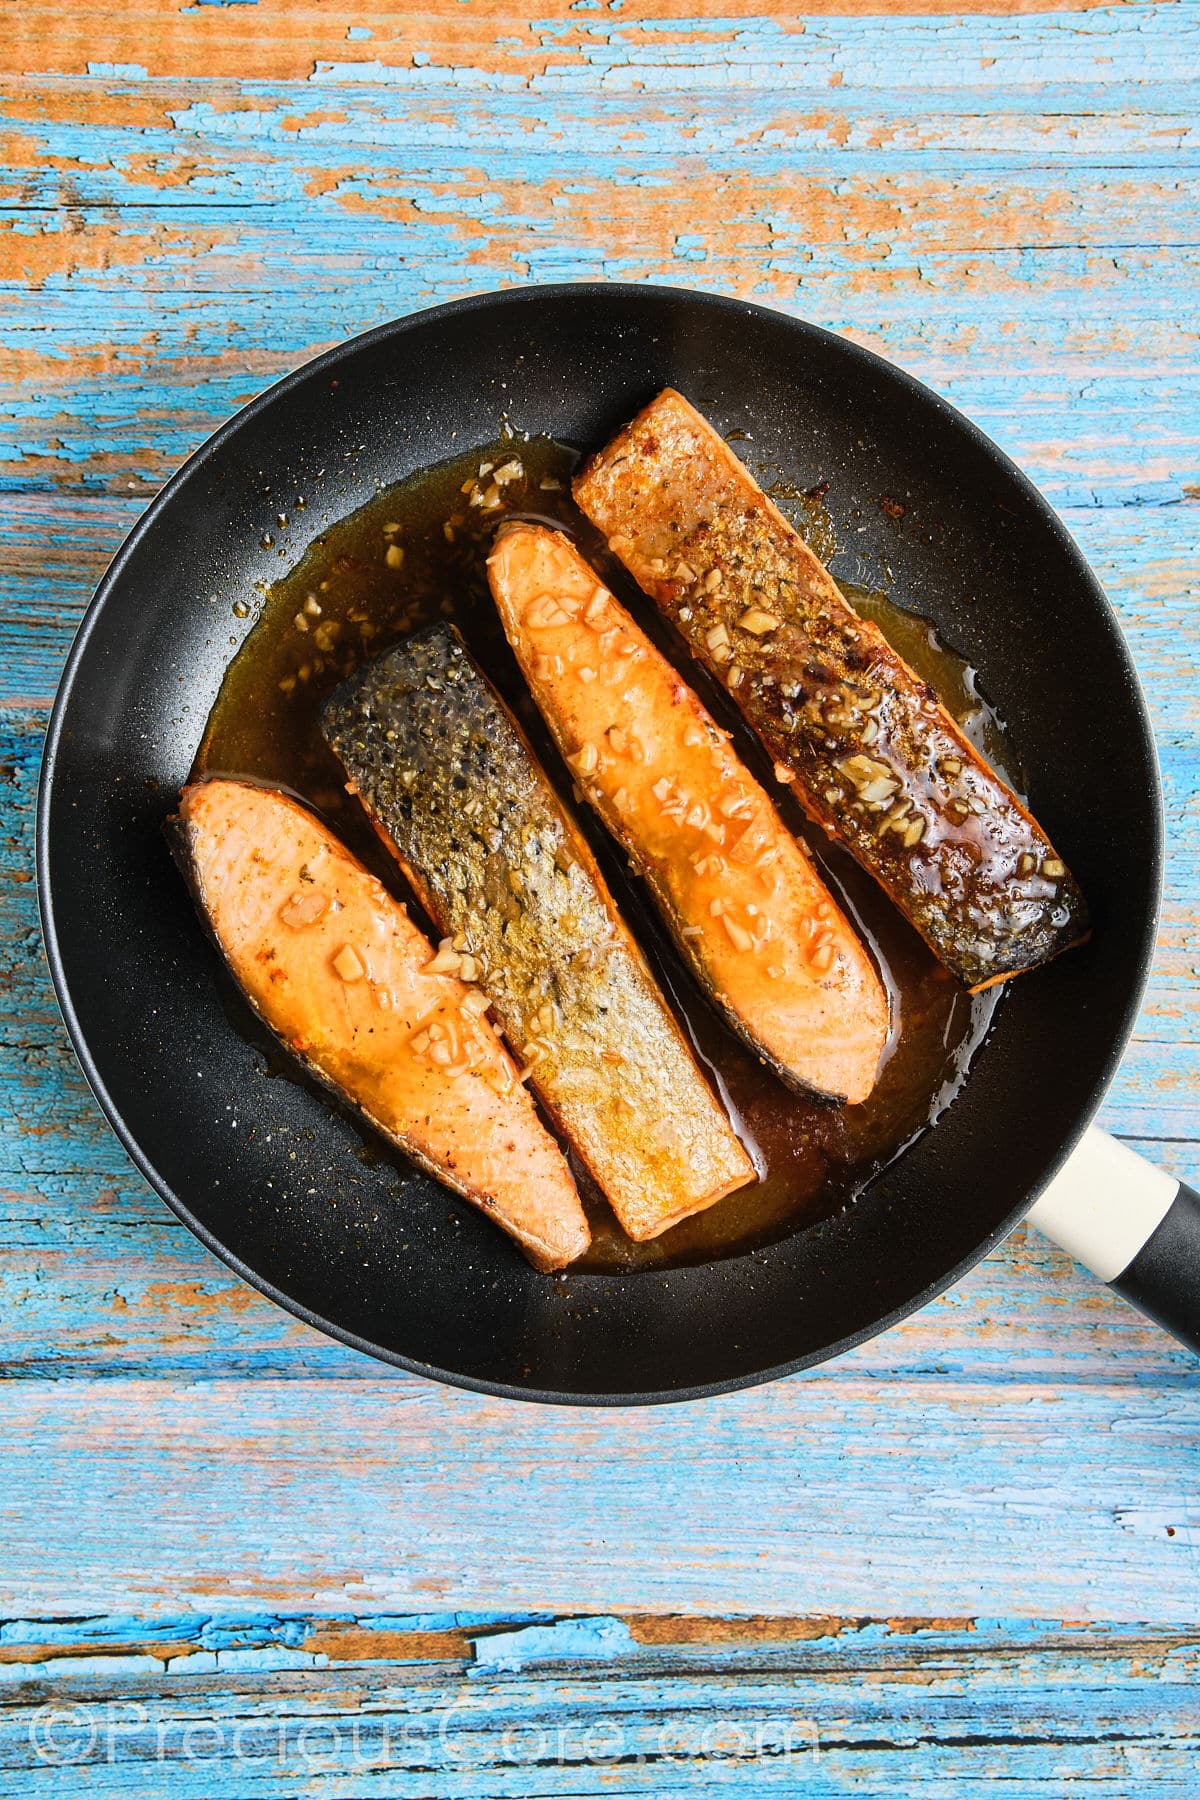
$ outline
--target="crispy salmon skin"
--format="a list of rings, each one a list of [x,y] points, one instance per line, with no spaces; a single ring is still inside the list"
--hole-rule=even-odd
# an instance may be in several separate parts
[[[706,420],[679,394],[668,388],[582,469],[574,484],[574,497],[633,575],[730,693],[813,819],[851,848],[960,982],[975,991],[1032,967],[1083,941],[1089,926],[1083,896],[1049,840],[1025,807],[972,746],[933,692],[889,645],[881,632],[854,612],[823,565]]]
[[[541,1270],[564,1267],[588,1248],[589,1232],[570,1169],[546,1128],[486,1014],[486,996],[438,966],[439,958],[403,908],[305,807],[281,793],[235,780],[211,779],[185,788],[172,832],[173,848],[232,973],[255,1010],[295,1055],[334,1091],[351,1101],[386,1138],[501,1225]]]
[[[751,1179],[754,1167],[699,1070],[587,847],[512,717],[448,625],[416,634],[335,691],[323,714],[323,730],[368,811],[396,852],[425,905],[490,998],[509,1043],[529,1065],[531,1082],[558,1125],[575,1145],[631,1238],[650,1238]]]
[[[890,1023],[887,998],[867,954],[809,859],[692,691],[562,533],[518,523],[502,529],[488,564],[491,587],[508,637],[538,705],[585,794],[641,872],[686,959],[731,1024],[792,1085],[830,1098],[862,1102],[872,1089]]]

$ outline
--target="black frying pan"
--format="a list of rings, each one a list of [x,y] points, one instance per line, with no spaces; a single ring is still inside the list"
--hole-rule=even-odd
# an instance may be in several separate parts
[[[148,509],[107,572],[72,650],[49,731],[40,808],[39,879],[49,962],[73,1044],[101,1104],[136,1164],[189,1227],[241,1275],[304,1319],[362,1349],[427,1375],[520,1398],[605,1403],[681,1398],[731,1389],[818,1362],[879,1331],[950,1285],[1015,1225],[1082,1132],[1119,1060],[1136,1012],[1153,940],[1162,852],[1158,786],[1150,726],[1126,648],[1099,586],[1049,506],[989,440],[933,393],[868,352],[811,326],[737,301],[652,287],[581,284],[483,295],[387,325],[319,358],[252,403],[193,456]],[[409,472],[495,436],[502,413],[520,427],[594,447],[664,384],[680,387],[722,428],[751,431],[756,459],[804,487],[828,479],[830,508],[852,553],[833,565],[849,580],[890,566],[892,596],[923,611],[980,670],[1030,776],[1032,805],[1087,893],[1096,930],[1090,944],[1012,985],[963,1092],[938,1125],[843,1213],[749,1256],[633,1277],[537,1275],[493,1227],[430,1180],[410,1180],[401,1207],[386,1195],[394,1173],[353,1159],[359,1139],[346,1120],[302,1083],[262,1079],[262,1057],[229,1014],[228,994],[161,834],[232,651],[229,595],[279,576],[275,515],[303,493],[310,536]],[[899,534],[878,503],[898,495],[909,510]]]

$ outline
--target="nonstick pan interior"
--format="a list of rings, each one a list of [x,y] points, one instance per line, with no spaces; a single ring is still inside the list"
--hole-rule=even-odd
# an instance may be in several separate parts
[[[1146,715],[1127,653],[1100,589],[1048,506],[1004,457],[944,402],[876,357],[811,326],[741,303],[658,288],[595,285],[512,291],[455,304],[384,327],[323,357],[263,396],[198,452],[155,502],[113,564],[73,651],[47,744],[38,869],[51,967],[80,1058],[118,1133],[165,1199],[222,1258],[301,1316],[370,1352],[456,1383],[541,1399],[594,1402],[677,1398],[744,1384],[827,1357],[932,1296],[1004,1234],[1083,1128],[1125,1044],[1152,941],[1160,856],[1156,769]],[[240,625],[231,602],[280,574],[322,528],[409,472],[495,437],[500,422],[593,447],[666,383],[680,388],[723,429],[751,433],[754,459],[804,489],[824,480],[842,546],[834,573],[870,584],[887,568],[892,599],[923,611],[979,669],[1026,769],[1032,805],[1087,893],[1095,928],[1091,943],[1012,985],[962,1094],[935,1128],[841,1215],[749,1255],[634,1277],[537,1275],[493,1227],[430,1180],[363,1155],[363,1135],[306,1085],[279,1076],[248,1025],[167,853],[161,828],[188,770]],[[901,529],[880,499],[905,506]]]

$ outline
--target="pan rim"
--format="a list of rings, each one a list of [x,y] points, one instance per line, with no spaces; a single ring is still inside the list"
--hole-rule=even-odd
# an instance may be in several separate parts
[[[191,1233],[240,1278],[311,1328],[377,1361],[458,1389],[526,1403],[604,1408],[664,1405],[714,1397],[770,1383],[831,1361],[888,1330],[961,1280],[1010,1234],[1064,1163],[1099,1109],[1128,1045],[1148,982],[1162,903],[1164,832],[1161,779],[1150,714],[1131,653],[1104,588],[1054,508],[1019,466],[958,408],[899,365],[842,335],[788,312],[724,294],[661,283],[588,281],[518,285],[471,294],[400,316],[341,341],[289,371],[228,418],[184,460],[146,507],[116,551],[88,604],[64,662],[45,734],[36,808],[35,872],[42,937],[55,998],[77,1061],[108,1124],[142,1176]],[[417,1360],[363,1338],[282,1291],[214,1236],[146,1157],[96,1064],[70,994],[57,928],[50,865],[50,813],[58,754],[76,680],[92,632],[139,545],[189,479],[244,427],[303,383],[370,347],[432,322],[505,306],[532,305],[555,298],[643,300],[658,296],[722,314],[749,313],[825,346],[900,385],[913,399],[951,423],[1019,489],[1095,601],[1125,670],[1141,742],[1138,746],[1151,777],[1145,799],[1152,895],[1143,920],[1138,969],[1091,1095],[1034,1189],[1020,1196],[1006,1215],[957,1264],[886,1314],[818,1351],[723,1380],[666,1389],[603,1393],[519,1386],[485,1379]]]

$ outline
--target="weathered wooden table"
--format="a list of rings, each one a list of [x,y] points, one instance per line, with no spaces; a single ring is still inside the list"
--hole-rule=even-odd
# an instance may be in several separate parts
[[[1200,1791],[1200,1375],[1188,1358],[1040,1241],[1022,1232],[937,1305],[832,1367],[766,1389],[685,1408],[613,1414],[543,1411],[444,1390],[361,1360],[274,1310],[203,1251],[138,1179],[102,1123],[68,1051],[42,964],[30,862],[40,734],[71,633],[107,559],[165,475],[238,403],[333,340],[430,301],[512,281],[607,276],[711,286],[788,307],[883,351],[947,394],[1018,458],[1057,505],[1108,587],[1141,668],[1159,732],[1170,826],[1160,950],[1137,1038],[1105,1109],[1106,1124],[1182,1174],[1196,1174],[1200,1118],[1198,707],[1200,28],[1194,3],[1044,11],[1037,0],[889,15],[884,0],[834,0],[801,18],[730,0],[719,16],[689,17],[685,0],[555,0],[532,18],[490,1],[254,0],[27,1],[5,15],[2,536],[3,924],[0,1499],[0,1787],[7,1796],[561,1795],[743,1791],[974,1793],[994,1779],[1013,1795],[1194,1796]]]

